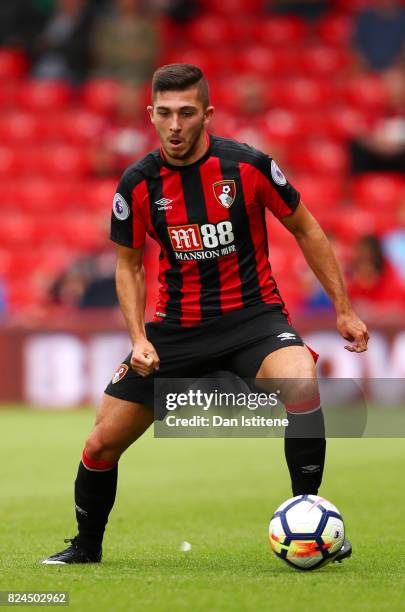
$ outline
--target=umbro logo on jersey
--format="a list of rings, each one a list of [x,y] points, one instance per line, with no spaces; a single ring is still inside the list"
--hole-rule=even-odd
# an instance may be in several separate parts
[[[162,198],[157,201],[155,201],[155,203],[158,207],[158,210],[167,210],[172,209],[172,206],[169,205],[173,202],[173,200],[166,198]]]
[[[284,332],[276,336],[282,341],[291,340],[292,340],[296,339],[296,335],[292,333],[288,332]]]

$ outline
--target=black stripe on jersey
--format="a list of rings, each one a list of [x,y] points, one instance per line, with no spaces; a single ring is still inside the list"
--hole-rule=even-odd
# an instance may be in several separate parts
[[[201,314],[202,319],[212,316],[222,315],[220,296],[221,287],[219,270],[217,261],[214,259],[211,260],[197,261],[200,276],[201,292],[200,302]],[[198,166],[194,166],[184,170],[181,175],[184,199],[189,223],[209,223],[206,207],[201,177]]]
[[[225,180],[234,179],[236,187],[236,193],[235,200],[229,210],[229,214],[235,236],[235,243],[243,246],[239,248],[237,253],[239,266],[239,274],[241,282],[241,292],[243,304],[247,306],[253,302],[251,300],[261,295],[260,287],[256,267],[253,263],[249,264],[244,260],[243,253],[247,251],[253,253],[253,258],[249,258],[251,262],[256,262],[254,244],[250,233],[249,224],[249,219],[244,198],[242,184],[238,162],[233,160],[221,157],[219,161],[223,178]]]
[[[228,139],[215,136],[211,136],[211,154],[220,158],[224,157],[235,160],[235,162],[242,162],[250,164],[265,175],[285,204],[289,207],[292,212],[297,208],[300,200],[300,193],[287,181],[286,185],[282,186],[278,185],[274,180],[271,173],[271,158],[262,152],[255,149],[251,146]]]
[[[165,277],[167,289],[169,296],[166,306],[166,312],[172,323],[180,323],[181,319],[181,307],[183,280],[181,270],[172,250],[167,229],[166,213],[163,210],[158,212],[158,208],[154,203],[163,197],[163,182],[160,174],[154,173],[153,177],[146,176],[150,207],[150,217],[154,229],[165,249],[171,266],[165,273]],[[159,215],[159,224],[157,215]]]

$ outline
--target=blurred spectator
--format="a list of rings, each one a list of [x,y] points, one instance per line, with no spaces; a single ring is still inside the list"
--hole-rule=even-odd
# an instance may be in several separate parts
[[[56,281],[51,289],[50,298],[53,303],[68,308],[83,308],[112,307],[118,304],[115,287],[115,273],[116,257],[113,248],[107,247],[105,251],[83,257],[77,260]]]
[[[349,294],[355,307],[361,312],[388,310],[403,310],[405,306],[405,287],[395,270],[384,257],[380,240],[375,236],[363,236],[356,246],[354,257],[349,274],[348,284]]]
[[[0,277],[0,317],[4,315],[5,314],[7,309],[6,294],[6,287],[5,283]]]
[[[383,248],[385,254],[395,269],[397,273],[405,283],[405,198],[398,209],[398,227],[392,230],[385,235],[383,239]]]
[[[142,11],[139,0],[113,0],[111,11],[99,18],[93,29],[91,39],[95,76],[115,78],[131,81],[136,84],[142,84],[150,79],[156,67],[158,58],[158,36],[156,22]]]
[[[384,71],[397,64],[404,64],[405,38],[405,9],[398,0],[376,0],[371,2],[369,7],[359,11],[356,17],[355,23],[354,44],[359,53],[359,61],[365,68],[377,71]]]
[[[114,115],[106,121],[98,138],[94,144],[92,152],[93,168],[96,175],[101,176],[118,176],[125,167],[142,157],[154,146],[156,135],[152,129],[146,110],[146,102],[144,92],[141,88],[130,83],[124,83],[120,90]]]
[[[47,19],[48,19],[49,7],[44,3],[39,0],[13,0],[0,2],[0,45],[23,48],[31,55],[34,41]]]
[[[353,173],[388,171],[404,173],[405,169],[405,72],[395,69],[387,72],[384,77],[389,97],[389,105],[384,114],[375,118],[366,135],[350,143],[351,165]]]
[[[316,312],[328,313],[334,310],[334,306],[331,300],[310,268],[301,261],[301,265],[298,275],[302,297],[301,301],[299,305],[302,311],[307,313]],[[346,269],[348,261],[348,251],[346,246],[335,235],[328,231],[325,232],[330,242],[340,267],[343,271]]]
[[[183,22],[194,16],[199,11],[199,4],[198,0],[148,0],[148,7],[155,13],[164,15],[170,17],[178,22]]]
[[[309,20],[316,19],[326,13],[331,7],[331,0],[270,0],[268,6],[271,12],[281,14],[294,14]]]
[[[43,78],[66,79],[74,83],[79,82],[87,75],[89,64],[88,36],[93,18],[93,13],[88,0],[58,0],[53,13],[50,17],[36,41],[34,49],[37,55],[33,68],[33,76]]]

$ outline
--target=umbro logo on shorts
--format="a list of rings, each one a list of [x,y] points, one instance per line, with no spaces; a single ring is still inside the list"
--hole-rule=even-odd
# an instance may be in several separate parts
[[[276,336],[278,337],[281,341],[292,340],[296,339],[296,335],[293,333],[288,332],[284,332]]]

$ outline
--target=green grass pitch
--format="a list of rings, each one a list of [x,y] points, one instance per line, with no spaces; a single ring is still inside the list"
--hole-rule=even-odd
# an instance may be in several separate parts
[[[62,413],[9,409],[0,411],[1,448],[0,533],[0,590],[69,590],[71,610],[214,611],[315,611],[405,610],[405,570],[404,491],[405,445],[403,439],[372,439],[330,440],[322,494],[336,504],[343,514],[354,549],[354,556],[340,565],[332,564],[317,572],[299,573],[289,568],[273,555],[267,540],[267,526],[273,511],[291,493],[280,439],[154,439],[152,430],[133,446],[121,459],[118,495],[105,540],[103,564],[91,566],[43,566],[38,561],[64,547],[63,538],[75,535],[72,495],[73,481],[85,437],[92,425],[94,415],[90,409]],[[182,540],[193,544],[190,552],[179,551]]]

